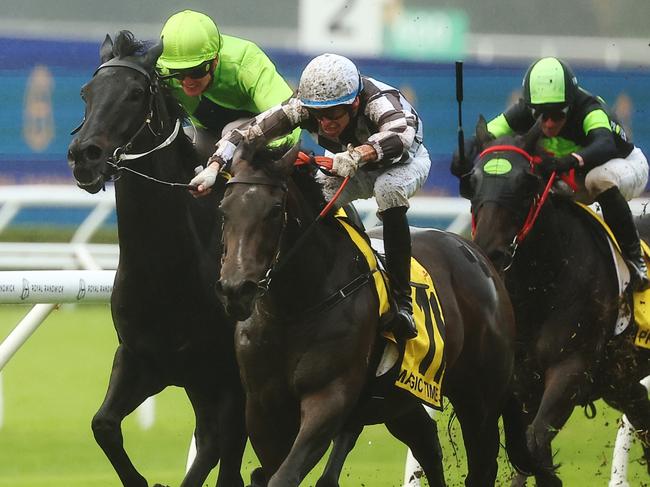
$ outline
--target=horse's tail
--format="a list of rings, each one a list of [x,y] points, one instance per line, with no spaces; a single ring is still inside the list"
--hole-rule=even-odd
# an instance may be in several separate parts
[[[524,415],[522,405],[512,392],[510,393],[503,410],[502,414],[505,436],[505,445],[507,454],[510,462],[518,473],[528,476],[534,475],[538,470],[536,463],[527,446],[526,433],[527,426]]]

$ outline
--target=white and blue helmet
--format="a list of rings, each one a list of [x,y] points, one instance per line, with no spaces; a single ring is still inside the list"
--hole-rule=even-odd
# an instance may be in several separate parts
[[[303,71],[299,83],[298,96],[304,107],[317,108],[325,108],[345,104],[352,104],[361,89],[361,79],[359,71],[353,62],[347,58],[336,54],[327,53],[318,56],[311,60]]]

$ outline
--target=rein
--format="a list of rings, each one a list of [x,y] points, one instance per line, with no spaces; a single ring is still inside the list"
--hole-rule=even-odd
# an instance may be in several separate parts
[[[511,266],[516,252],[519,245],[527,236],[533,227],[545,202],[547,201],[550,190],[556,178],[556,170],[550,175],[544,190],[541,195],[535,195],[532,203],[522,227],[517,233],[509,247],[508,253],[510,258],[510,262],[503,270],[508,270]],[[537,156],[533,156],[523,149],[513,145],[497,145],[486,148],[479,154],[479,158],[494,152],[514,152],[522,156],[529,162],[531,170],[534,172],[535,166],[541,162],[541,157]],[[474,234],[476,229],[475,224],[474,215],[472,215],[472,234]]]

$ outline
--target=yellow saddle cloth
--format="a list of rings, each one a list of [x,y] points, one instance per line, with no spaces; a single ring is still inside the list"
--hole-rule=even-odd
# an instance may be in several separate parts
[[[395,385],[407,391],[431,407],[438,409],[442,408],[441,388],[445,369],[444,354],[444,339],[445,333],[443,312],[432,279],[422,264],[411,258],[411,283],[413,306],[413,313],[419,336],[406,342],[404,353]],[[386,277],[381,270],[376,254],[367,241],[356,229],[345,221],[345,214],[338,210],[337,219],[367,260],[370,270],[379,270],[373,274],[379,302],[378,316],[382,316],[390,310],[388,287]],[[389,340],[397,342],[390,331],[382,334]]]
[[[637,326],[635,337],[635,344],[640,347],[650,349],[650,289],[633,293],[634,320]],[[600,216],[588,207],[580,203],[575,202],[600,223],[614,245],[617,252],[620,252],[620,248],[611,230]],[[650,248],[646,242],[641,241],[641,245],[646,263],[650,268]]]
[[[637,325],[637,329],[635,337],[635,344],[640,347],[650,349],[650,289],[643,291],[634,293],[634,313],[635,321]],[[645,241],[641,241],[645,262],[650,269],[650,248]]]

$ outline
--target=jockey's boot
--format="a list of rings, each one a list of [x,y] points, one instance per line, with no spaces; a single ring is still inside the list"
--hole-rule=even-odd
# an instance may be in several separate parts
[[[396,304],[398,309],[395,317],[388,326],[388,330],[392,332],[397,340],[406,340],[414,338],[418,335],[412,313],[412,305],[410,279],[411,240],[410,231],[406,214],[407,208],[402,206],[388,209],[382,212],[384,242],[387,270]]]
[[[600,194],[596,199],[601,206],[604,219],[612,231],[618,242],[631,274],[631,285],[633,290],[640,291],[647,289],[650,285],[648,277],[648,270],[641,249],[640,240],[629,205],[617,187],[612,187]]]

